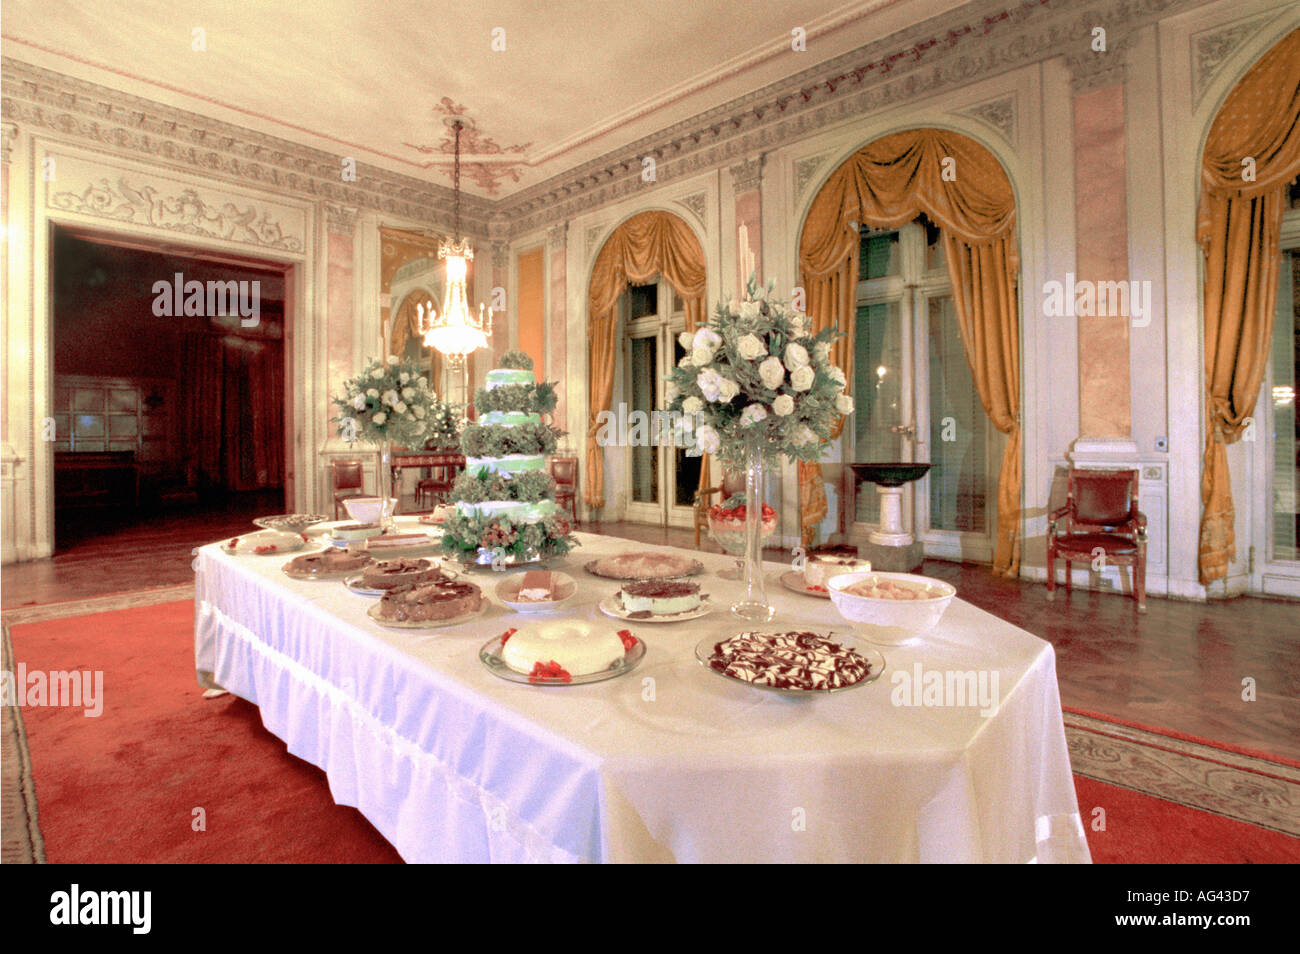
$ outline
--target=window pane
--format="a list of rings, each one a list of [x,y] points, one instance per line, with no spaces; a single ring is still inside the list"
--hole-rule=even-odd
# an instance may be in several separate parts
[[[643,317],[656,314],[658,287],[656,283],[648,285],[633,285],[628,289],[629,301],[629,320],[636,320]]]
[[[658,377],[656,362],[656,337],[634,338],[631,343],[632,400],[629,410],[629,436],[635,421],[630,412],[643,411],[647,422],[651,420],[651,412],[655,406],[655,388]],[[649,426],[642,428],[646,440],[638,439],[632,449],[632,469],[633,501],[645,503],[658,502],[658,483],[657,448],[651,445],[649,439]]]
[[[702,456],[688,456],[684,447],[675,449],[675,480],[674,503],[679,506],[693,506],[694,496],[699,487]],[[674,366],[687,353],[674,334],[671,338],[673,344]]]
[[[863,281],[899,274],[900,262],[898,251],[899,235],[897,231],[864,234],[860,246],[859,280]]]
[[[854,460],[860,463],[891,463],[901,460],[902,437],[888,429],[901,423],[902,369],[901,323],[896,302],[859,306],[855,339],[854,376],[855,413],[852,418],[855,429]],[[856,520],[875,524],[879,518],[879,500],[875,485],[866,483],[858,486]]]
[[[991,424],[976,393],[960,337],[952,298],[945,297],[931,299],[929,309],[929,380],[931,469],[929,473],[930,499],[930,526],[935,529],[986,533],[988,525],[988,448]]]
[[[1300,376],[1300,252],[1292,251],[1284,254],[1280,273],[1277,308],[1272,345],[1273,383],[1271,399],[1274,446],[1273,475],[1273,560],[1300,561],[1300,423],[1296,411],[1297,380]]]

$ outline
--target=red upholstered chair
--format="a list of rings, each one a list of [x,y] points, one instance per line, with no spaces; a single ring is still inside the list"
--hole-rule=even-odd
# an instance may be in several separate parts
[[[334,507],[335,519],[339,519],[340,507],[344,500],[353,497],[364,496],[364,486],[362,464],[361,460],[331,460]]]
[[[1145,613],[1146,516],[1138,510],[1138,490],[1139,476],[1137,470],[1093,470],[1072,468],[1069,473],[1067,503],[1051,514],[1047,542],[1048,598],[1053,599],[1056,587],[1055,562],[1058,556],[1065,560],[1065,576],[1067,593],[1071,585],[1071,562],[1076,561],[1091,562],[1102,550],[1106,564],[1133,567],[1133,587],[1139,613]]]
[[[556,503],[562,509],[567,506],[571,511],[574,524],[578,522],[576,503],[578,483],[578,459],[573,457],[556,457],[550,459],[548,466],[556,485],[555,494]]]
[[[451,451],[433,454],[431,458],[430,477],[419,481],[416,490],[416,509],[425,508],[432,509],[436,504],[447,502],[456,479],[466,466],[466,457],[458,452]]]

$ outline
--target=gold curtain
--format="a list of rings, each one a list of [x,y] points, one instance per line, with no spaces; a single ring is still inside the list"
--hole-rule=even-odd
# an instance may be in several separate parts
[[[1273,327],[1280,257],[1279,238],[1288,185],[1300,174],[1300,30],[1294,31],[1271,49],[1232,90],[1212,124],[1203,155],[1197,236],[1205,259],[1204,320],[1207,439],[1204,454],[1201,492],[1203,509],[1199,540],[1199,577],[1203,585],[1226,576],[1228,564],[1235,558],[1234,513],[1226,446],[1238,440],[1253,412],[1265,370]]]
[[[1018,262],[1015,240],[1015,204],[1011,184],[994,155],[968,137],[944,130],[919,128],[882,137],[857,152],[833,173],[812,204],[801,236],[799,262],[811,325],[816,330],[835,324],[845,334],[833,346],[832,357],[852,383],[860,225],[895,229],[924,213],[941,229],[965,352],[981,402],[996,428],[1009,435],[998,484],[998,533],[993,569],[1011,577],[1019,572],[1020,471],[1020,367],[1016,289]],[[803,527],[824,518],[827,505],[819,465],[799,466]]]
[[[660,211],[647,211],[630,218],[614,231],[596,258],[589,289],[589,410],[585,502],[591,508],[603,507],[603,454],[596,438],[599,412],[611,409],[617,350],[617,302],[630,283],[645,283],[662,276],[684,301],[686,329],[692,331],[705,321],[705,261],[702,247],[688,225],[676,215]],[[702,487],[708,478],[708,458],[701,463]]]

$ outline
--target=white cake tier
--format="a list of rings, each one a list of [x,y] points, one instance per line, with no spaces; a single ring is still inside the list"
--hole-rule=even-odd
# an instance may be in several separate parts
[[[504,368],[490,369],[486,375],[486,387],[489,391],[504,385],[527,385],[535,383],[535,377],[532,370]]]
[[[510,636],[502,650],[502,657],[506,664],[517,672],[531,673],[537,663],[547,664],[554,662],[574,677],[604,671],[624,657],[625,649],[619,636],[607,626],[573,619],[573,621],[559,621],[521,629]]]
[[[546,459],[545,455],[525,455],[515,454],[502,457],[466,457],[466,473],[477,474],[484,469],[492,474],[499,474],[506,477],[522,472],[544,470]]]
[[[506,501],[487,501],[476,503],[459,502],[455,504],[457,510],[469,516],[482,515],[491,518],[507,516],[514,522],[535,523],[540,521],[557,510],[554,500],[542,500],[534,502]]]
[[[495,426],[514,427],[529,424],[541,424],[541,416],[536,413],[530,413],[510,411],[493,411],[482,414],[476,423],[486,426]]]

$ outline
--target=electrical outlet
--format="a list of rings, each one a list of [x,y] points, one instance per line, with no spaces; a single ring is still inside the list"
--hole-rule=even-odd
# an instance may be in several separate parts
[[[1167,452],[1168,448],[1168,438],[1163,436],[1155,438],[1155,450],[1158,452]]]

